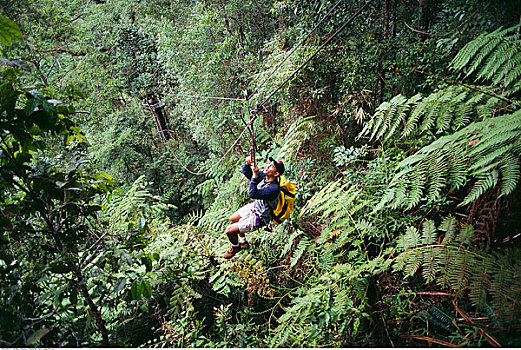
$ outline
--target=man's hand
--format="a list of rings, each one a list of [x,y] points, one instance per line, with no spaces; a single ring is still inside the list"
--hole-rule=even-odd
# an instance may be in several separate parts
[[[252,163],[252,158],[251,154],[247,156],[245,160],[245,162],[248,166],[249,165]]]
[[[253,175],[252,176],[253,178],[257,178],[257,177],[259,170],[258,165],[257,167],[256,163],[253,163],[252,167],[252,171]]]

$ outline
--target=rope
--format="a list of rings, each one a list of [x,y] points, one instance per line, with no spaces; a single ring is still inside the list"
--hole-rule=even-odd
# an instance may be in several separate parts
[[[303,44],[310,36],[322,23],[326,18],[328,18],[333,11],[342,1],[343,0],[339,0],[328,12],[318,23],[299,43],[298,42],[283,60],[274,68],[269,76],[263,80],[254,91],[254,92],[247,96],[247,99],[250,99],[254,94],[258,92],[261,88],[274,74],[291,55],[295,52],[297,48]]]
[[[326,46],[342,31],[346,28],[345,27],[353,21],[373,0],[368,0],[365,4],[356,11],[337,31],[317,49],[313,55],[312,55],[300,66],[277,88],[263,101],[260,105],[264,106],[271,98],[305,66]]]
[[[250,126],[250,130],[252,142],[252,160],[255,165],[255,159],[256,147],[254,135],[253,130],[253,123],[257,117],[260,110],[265,110],[264,106],[259,104],[257,104],[255,108],[256,109],[251,110],[250,113],[250,123],[249,121]]]
[[[213,165],[208,169],[203,172],[195,172],[189,169],[176,157],[174,153],[171,153],[171,154],[184,170],[193,175],[204,175],[214,169],[217,165],[221,163],[228,154],[238,142],[244,134],[248,129],[250,125],[248,124],[237,138],[234,143],[230,146],[224,155]]]
[[[239,98],[221,97],[209,96],[195,95],[191,95],[177,94],[177,96],[189,98],[208,99],[222,100],[235,101],[246,101],[246,99],[244,98]]]
[[[302,64],[261,103],[257,104],[254,110],[250,111],[250,120],[245,127],[239,136],[222,157],[217,162],[204,172],[195,172],[188,169],[172,152],[172,155],[176,161],[180,164],[183,169],[193,175],[204,175],[209,172],[224,160],[227,155],[249,128],[252,140],[252,159],[255,163],[255,149],[256,149],[253,131],[253,123],[258,116],[259,108],[264,109],[264,105],[285,85],[321,51],[325,47],[357,17],[373,0],[368,0],[365,4],[358,9],[336,32],[329,38]],[[239,101],[247,101],[253,94],[244,99],[222,97],[208,97],[196,95],[178,95],[181,96],[195,98],[213,99]],[[324,19],[328,17],[334,8],[338,6],[341,0],[340,0],[328,13],[319,23],[320,25]],[[291,55],[296,48],[280,63],[275,70],[279,68],[282,63]],[[318,26],[318,25],[298,44],[299,46]],[[255,92],[257,92],[259,88],[257,88]],[[261,86],[266,82],[264,81]],[[271,77],[274,72],[272,72]]]

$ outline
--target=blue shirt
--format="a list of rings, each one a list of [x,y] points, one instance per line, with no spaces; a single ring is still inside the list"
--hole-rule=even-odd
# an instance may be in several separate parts
[[[271,211],[276,208],[280,191],[280,187],[276,180],[269,182],[265,180],[265,175],[263,171],[258,172],[257,178],[253,178],[253,173],[249,165],[244,164],[241,171],[250,181],[248,192],[248,197],[255,200],[254,205],[255,214],[258,215],[261,226],[268,224],[271,216]]]

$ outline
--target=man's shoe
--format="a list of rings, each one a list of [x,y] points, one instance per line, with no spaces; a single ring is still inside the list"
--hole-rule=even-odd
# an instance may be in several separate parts
[[[243,243],[239,243],[239,246],[240,248],[245,250],[250,248],[250,246],[248,242],[246,241]]]
[[[241,250],[241,247],[239,246],[234,246],[232,245],[229,249],[223,256],[223,258],[228,259],[232,258],[235,254]]]

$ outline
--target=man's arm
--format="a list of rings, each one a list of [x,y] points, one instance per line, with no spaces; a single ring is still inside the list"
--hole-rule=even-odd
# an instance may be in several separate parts
[[[243,164],[241,171],[246,177],[249,180],[253,179],[252,178],[253,173],[250,165],[245,163],[246,164]]]

